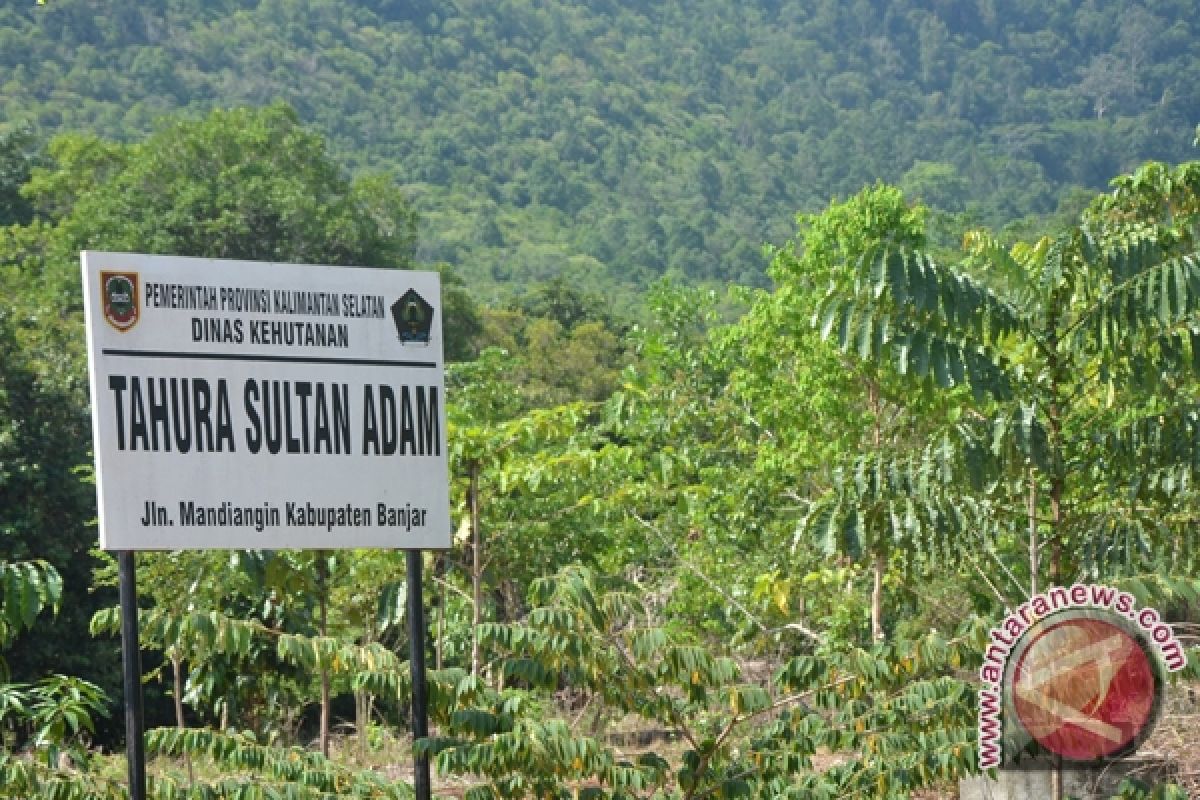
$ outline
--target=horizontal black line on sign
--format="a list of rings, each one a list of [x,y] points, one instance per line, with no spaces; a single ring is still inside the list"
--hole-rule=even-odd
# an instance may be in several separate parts
[[[438,365],[434,362],[420,361],[407,361],[300,356],[267,355],[231,353],[209,353],[127,350],[106,348],[101,351],[103,355],[136,358],[164,358],[202,360],[321,364],[358,366],[434,368]]]

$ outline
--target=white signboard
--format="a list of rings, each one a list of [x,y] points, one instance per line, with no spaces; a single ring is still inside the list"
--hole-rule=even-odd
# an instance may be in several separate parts
[[[450,536],[440,285],[437,273],[87,252],[82,253],[101,546],[110,550],[201,549],[448,548]]]

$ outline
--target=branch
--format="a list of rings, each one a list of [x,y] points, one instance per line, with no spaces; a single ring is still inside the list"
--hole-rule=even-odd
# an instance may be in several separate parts
[[[680,554],[678,550],[659,529],[633,512],[629,512],[631,516],[642,525],[656,535],[678,561],[689,569],[714,591],[718,593],[728,603],[739,611],[765,635],[781,629],[769,629],[762,621],[735,598],[727,592],[695,565]],[[797,623],[790,623],[780,628],[794,630],[819,643],[823,642],[823,637],[817,633]]]
[[[470,602],[474,599],[466,591],[452,584],[446,580],[435,575],[432,578],[433,582],[459,595],[463,598]]]
[[[987,552],[988,552],[1017,588],[1018,592],[1024,596],[1025,588],[1017,579],[991,548],[987,548]]]
[[[735,716],[726,726],[716,741],[718,746],[736,724],[747,722],[765,714],[770,714],[785,706],[796,704],[802,704],[805,699],[821,691],[829,690],[841,685],[849,683],[858,678],[852,677],[846,677],[820,687],[797,693],[781,699],[760,710],[741,717]],[[717,786],[710,786],[697,794],[688,796],[697,798],[708,796],[719,790]],[[754,770],[748,770],[742,773],[735,775],[735,777],[747,777],[754,774]]]
[[[988,577],[986,573],[982,570],[973,556],[969,556],[973,567],[976,571],[989,587],[997,598],[1006,609],[1012,607],[1009,601],[999,590]]]
[[[676,729],[682,734],[694,751],[699,751],[700,746],[691,730],[669,696],[665,707]],[[622,645],[619,637],[613,637],[610,643],[614,645],[617,653],[629,669],[630,673],[634,675],[638,670],[638,665]],[[621,685],[619,689],[628,699],[633,700],[633,690],[626,685]],[[636,702],[631,702],[630,705],[636,707]]]

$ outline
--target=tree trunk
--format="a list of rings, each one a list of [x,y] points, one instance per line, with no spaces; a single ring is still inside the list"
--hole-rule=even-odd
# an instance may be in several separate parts
[[[1051,560],[1050,569],[1050,580],[1052,585],[1061,585],[1062,578],[1063,526],[1062,502],[1066,486],[1066,477],[1063,453],[1062,411],[1060,389],[1063,382],[1058,354],[1059,337],[1056,329],[1052,328],[1053,332],[1048,341],[1049,355],[1047,363],[1050,378],[1047,414],[1050,451],[1050,484],[1049,488]],[[1050,326],[1056,325],[1061,303],[1056,297],[1051,303],[1049,315]]]
[[[329,758],[330,698],[330,683],[329,666],[322,661],[320,669],[320,707],[319,736],[320,750],[323,756]],[[324,638],[328,635],[328,587],[327,552],[322,550],[316,553],[319,612],[319,635]]]
[[[184,689],[184,682],[182,668],[182,659],[177,651],[172,650],[170,654],[173,676],[174,698],[174,705],[177,728],[181,730],[185,728],[184,710],[182,698]],[[188,776],[188,784],[189,788],[194,785],[194,773],[190,755],[185,750],[183,757]]]
[[[1037,595],[1039,590],[1039,581],[1040,561],[1038,524],[1036,515],[1037,509],[1037,487],[1035,471],[1031,468],[1029,475],[1028,513],[1029,541],[1030,597]]]
[[[177,728],[181,729],[185,728],[184,712],[182,699],[184,682],[182,672],[182,659],[177,651],[171,650],[170,657],[173,674],[174,700],[174,706]]]
[[[1051,548],[1050,581],[1052,585],[1062,585],[1063,575],[1062,555],[1063,551],[1063,510],[1062,501],[1065,490],[1066,479],[1062,456],[1061,435],[1061,426],[1057,401],[1050,406],[1051,439],[1053,448],[1052,455],[1052,470],[1049,492],[1051,536]]]
[[[885,638],[882,621],[883,607],[883,586],[888,560],[886,554],[881,550],[876,550],[873,555],[872,567],[873,581],[871,600],[871,634],[873,642],[880,642]],[[867,382],[868,394],[868,404],[873,417],[872,426],[872,443],[875,454],[879,454],[882,448],[882,402],[879,384],[869,378]]]
[[[873,578],[873,585],[871,599],[871,630],[872,640],[877,642],[884,640],[884,634],[882,622],[883,604],[883,584],[887,566],[887,557],[882,553],[875,553],[872,566]]]
[[[360,763],[365,764],[368,750],[369,728],[373,711],[374,695],[365,691],[355,691],[355,700],[356,728],[358,732],[358,746]]]
[[[473,461],[470,466],[469,503],[471,519],[471,534],[472,562],[471,571],[473,608],[472,613],[471,664],[471,676],[478,677],[480,673],[480,652],[479,629],[482,623],[483,573],[483,550],[479,519],[479,464]]]
[[[435,559],[435,572],[438,578],[439,595],[438,608],[438,617],[435,644],[435,661],[434,665],[435,671],[440,671],[443,667],[443,655],[447,613],[446,562],[445,554],[438,554]]]
[[[1056,481],[1051,487],[1051,517],[1056,534],[1052,543],[1051,562],[1051,582],[1055,585],[1062,585],[1063,573],[1062,557],[1063,547],[1061,540],[1062,509],[1061,505],[1062,485],[1060,481]]]
[[[1048,419],[1051,450],[1051,470],[1049,487],[1051,546],[1050,585],[1061,585],[1062,575],[1062,499],[1065,487],[1065,469],[1063,455],[1061,410],[1059,393],[1060,381],[1059,362],[1057,357],[1058,337],[1056,333],[1050,337],[1051,354],[1048,362],[1050,377],[1050,401],[1048,407]],[[1055,756],[1051,774],[1051,800],[1061,800],[1063,796],[1062,775],[1062,762],[1060,757]],[[1052,304],[1051,321],[1056,320],[1058,315],[1058,302]]]

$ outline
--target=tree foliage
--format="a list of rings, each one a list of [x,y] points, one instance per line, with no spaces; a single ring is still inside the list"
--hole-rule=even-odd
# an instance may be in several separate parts
[[[1034,491],[1044,499],[1044,535],[1051,548],[1050,577],[1056,582],[1082,568],[1095,574],[1144,569],[1151,563],[1180,565],[1192,557],[1189,539],[1183,532],[1189,512],[1163,513],[1172,493],[1190,475],[1191,459],[1187,423],[1193,404],[1176,390],[1195,375],[1191,331],[1200,299],[1200,263],[1189,239],[1175,232],[1193,223],[1175,217],[1128,220],[1114,213],[1094,213],[1056,236],[1007,249],[985,234],[970,235],[966,262],[945,268],[925,254],[882,245],[866,252],[853,269],[853,283],[832,288],[821,314],[822,333],[865,360],[892,360],[898,372],[942,389],[968,386],[976,399],[975,418],[963,425],[974,444],[964,464],[977,488],[1028,469]],[[1011,483],[992,495],[1003,505],[1020,508],[1021,494],[1004,496]],[[980,268],[1001,279],[996,289],[971,275]],[[1176,438],[1169,441],[1159,433],[1168,424]],[[1173,476],[1161,481],[1160,469]]]
[[[52,142],[49,154],[59,168],[53,171],[38,171],[23,192],[43,215],[57,219],[56,244],[65,249],[99,249],[283,262],[407,267],[415,252],[416,218],[394,182],[379,174],[351,181],[326,154],[323,139],[301,127],[293,110],[280,104],[260,110],[241,109],[214,112],[202,119],[183,119],[167,123],[140,144],[122,147],[87,137],[62,137]]]
[[[505,654],[498,668],[514,686],[494,693],[465,680],[456,691],[465,707],[450,712],[448,731],[423,745],[443,771],[483,776],[488,783],[471,791],[472,797],[571,796],[574,790],[591,797],[757,797],[893,796],[970,768],[974,722],[966,684],[947,678],[925,678],[963,660],[979,640],[980,630],[962,640],[947,641],[934,634],[894,650],[851,650],[831,659],[801,656],[788,661],[766,686],[744,680],[735,661],[677,641],[650,622],[635,587],[601,579],[587,571],[569,570],[533,584],[532,607],[524,623],[489,627],[486,634]],[[617,712],[639,717],[651,728],[678,737],[680,747],[664,748],[672,760],[652,751],[626,755],[584,729],[583,718]],[[566,685],[585,694],[585,707],[574,722],[539,720],[529,690]],[[826,772],[812,772],[812,759],[818,749],[849,754],[849,760]]]
[[[549,280],[479,309],[448,272],[454,307],[470,318],[446,376],[453,547],[425,557],[429,604],[433,735],[412,744],[471,797],[904,797],[975,772],[975,675],[991,624],[1044,582],[1113,581],[1175,623],[1196,619],[1200,599],[1195,563],[1199,271],[1195,165],[1145,164],[1053,234],[1022,240],[989,230],[971,231],[959,249],[928,233],[937,216],[883,183],[798,219],[794,239],[767,252],[774,287],[727,292],[664,279],[648,289],[646,313],[625,319],[587,282]],[[77,247],[181,250],[195,254],[411,266],[418,257],[412,210],[389,178],[346,176],[285,105],[167,121],[140,144],[71,134],[53,139],[22,175],[23,218],[0,230],[0,265],[14,301],[0,312],[0,536],[0,638],[16,683],[0,687],[0,796],[122,797],[111,762],[88,745],[119,741],[103,724],[108,701],[94,670],[115,660],[111,559],[88,557],[91,517],[76,259]],[[406,797],[411,791],[374,743],[403,741],[412,689],[402,599],[408,589],[399,552],[143,553],[138,564],[150,707],[173,727],[153,726],[154,798]],[[528,188],[530,206],[588,206],[544,164]],[[693,176],[706,199],[733,191],[722,164],[696,163]],[[700,231],[663,225],[669,253],[692,259]],[[455,21],[430,6],[414,19],[387,5],[398,23],[437,28]],[[479,239],[504,242],[513,220],[499,219]],[[862,92],[851,75],[829,85],[834,94]],[[910,176],[917,187],[945,170],[924,168]],[[91,617],[96,639],[84,639],[78,616]],[[149,53],[139,68],[153,75],[163,64]],[[429,58],[457,60],[451,41]],[[71,675],[50,676],[53,654]],[[663,739],[639,745],[629,732]]]
[[[1102,190],[1111,176],[1145,159],[1188,159],[1198,108],[1196,68],[1189,54],[1197,26],[1187,4],[1118,2],[959,6],[929,0],[607,3],[422,3],[277,0],[205,3],[159,0],[120,10],[89,0],[6,6],[0,14],[3,119],[29,123],[46,136],[69,130],[131,141],[150,132],[162,114],[286,101],[329,140],[340,161],[356,169],[385,167],[402,176],[426,220],[421,259],[459,264],[474,285],[526,284],[561,275],[595,288],[636,287],[659,275],[766,286],[758,245],[787,239],[795,209],[816,212],[832,197],[847,197],[880,178],[954,218],[951,231],[972,220],[995,226],[1069,206],[1073,192]]]
[[[92,568],[94,490],[85,466],[90,460],[77,251],[86,248],[185,255],[410,268],[415,254],[416,215],[394,181],[379,173],[351,178],[330,158],[323,139],[300,125],[294,111],[279,103],[265,108],[218,111],[205,117],[164,120],[158,131],[137,144],[123,144],[93,136],[65,134],[48,141],[45,157],[33,160],[19,195],[32,209],[25,224],[0,228],[0,267],[14,300],[0,312],[0,496],[0,526],[6,553],[17,559],[44,558],[63,575],[68,600],[40,643],[25,643],[11,657],[15,678],[28,681],[53,669],[88,676],[112,691],[119,683],[117,652],[86,637],[89,616],[114,598],[104,590],[89,597]],[[447,282],[451,306],[469,323],[474,305],[454,288],[452,273]],[[241,584],[242,613],[270,606],[270,600]],[[163,592],[194,592],[194,579],[164,570],[173,580],[160,587]],[[447,350],[469,353],[470,324]],[[83,642],[81,646],[60,647],[62,641]],[[220,682],[237,680],[227,671]]]

